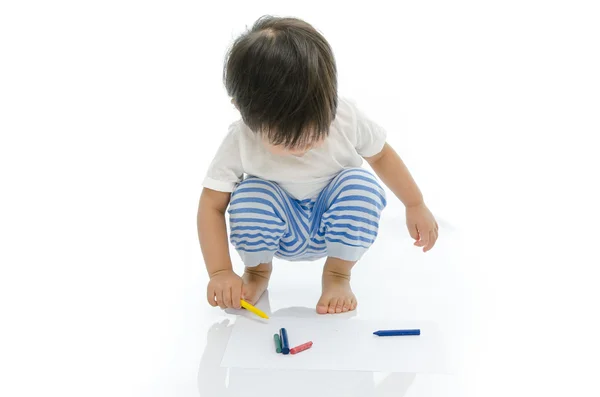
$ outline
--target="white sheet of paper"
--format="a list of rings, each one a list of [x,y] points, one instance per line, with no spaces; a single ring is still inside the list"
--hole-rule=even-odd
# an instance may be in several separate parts
[[[441,333],[434,323],[418,323],[402,321],[369,321],[356,319],[310,318],[281,318],[274,317],[264,322],[239,316],[232,331],[221,365],[222,367],[276,369],[313,370],[336,370],[429,373],[449,373],[448,362]],[[310,349],[294,355],[285,355],[276,353],[273,337],[283,326],[288,332],[290,348],[313,340],[313,345]],[[422,331],[420,336],[406,336],[380,337],[373,335],[374,331],[385,329],[413,329],[418,328]]]

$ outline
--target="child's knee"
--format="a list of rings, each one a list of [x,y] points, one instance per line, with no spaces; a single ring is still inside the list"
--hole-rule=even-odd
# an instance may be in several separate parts
[[[375,207],[380,211],[386,206],[386,194],[381,184],[372,173],[362,168],[350,168],[341,172],[336,179],[336,199],[346,199],[355,196],[362,196],[368,198],[365,202],[366,205],[370,204]]]
[[[233,192],[232,197],[238,194],[246,192],[247,193],[259,193],[264,190],[271,192],[278,192],[281,188],[274,182],[254,177],[246,179],[239,183]]]
[[[359,183],[363,182],[374,186],[379,189],[383,190],[382,186],[373,173],[363,168],[358,167],[356,168],[349,168],[342,171],[338,174],[338,178],[342,184],[348,184]]]
[[[276,183],[256,178],[248,178],[240,183],[236,188],[232,194],[228,212],[230,216],[230,220],[234,222],[240,219],[251,219],[255,222],[272,223],[279,225],[283,224],[284,217],[284,211],[281,200],[281,189]]]
[[[275,183],[257,178],[248,178],[239,184],[233,192],[229,207],[230,227],[230,241],[236,249],[247,267],[252,267],[262,263],[267,263],[271,261],[275,252],[279,249],[279,242],[287,229],[285,211],[282,206],[281,195],[281,188]]]

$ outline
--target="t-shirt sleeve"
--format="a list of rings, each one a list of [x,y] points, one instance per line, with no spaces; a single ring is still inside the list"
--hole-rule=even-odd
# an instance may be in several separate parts
[[[233,192],[237,184],[241,182],[243,177],[243,169],[241,159],[238,130],[237,125],[231,125],[227,135],[220,146],[208,170],[202,185],[206,188],[217,191],[224,192]]]
[[[359,155],[365,158],[375,156],[381,152],[386,142],[387,134],[385,129],[366,116],[355,104],[349,103],[350,106],[354,114],[356,133],[354,145]]]

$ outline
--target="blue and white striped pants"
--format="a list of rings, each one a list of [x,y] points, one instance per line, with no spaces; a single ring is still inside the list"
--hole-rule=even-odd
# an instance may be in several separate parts
[[[239,184],[233,193],[228,211],[230,215],[230,239],[247,267],[253,267],[263,263],[271,263],[273,256],[292,261],[308,261],[330,256],[349,261],[357,261],[373,243],[377,235],[381,212],[386,205],[385,192],[372,174],[361,168],[351,168],[343,171],[335,177],[316,199],[298,200],[291,197],[276,183],[253,177],[248,178]]]

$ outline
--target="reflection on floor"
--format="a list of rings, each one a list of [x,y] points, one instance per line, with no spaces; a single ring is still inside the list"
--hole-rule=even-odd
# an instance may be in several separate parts
[[[198,378],[198,384],[201,397],[210,396],[228,397],[239,396],[250,397],[283,395],[291,397],[300,396],[321,396],[326,395],[330,397],[404,396],[414,379],[416,374],[407,374],[399,373],[387,375],[381,382],[376,383],[374,374],[369,372],[325,371],[298,371],[241,369],[235,368],[229,369],[220,367],[220,362],[226,347],[232,327],[227,319],[218,323],[213,324],[207,334],[207,344],[200,363]]]

